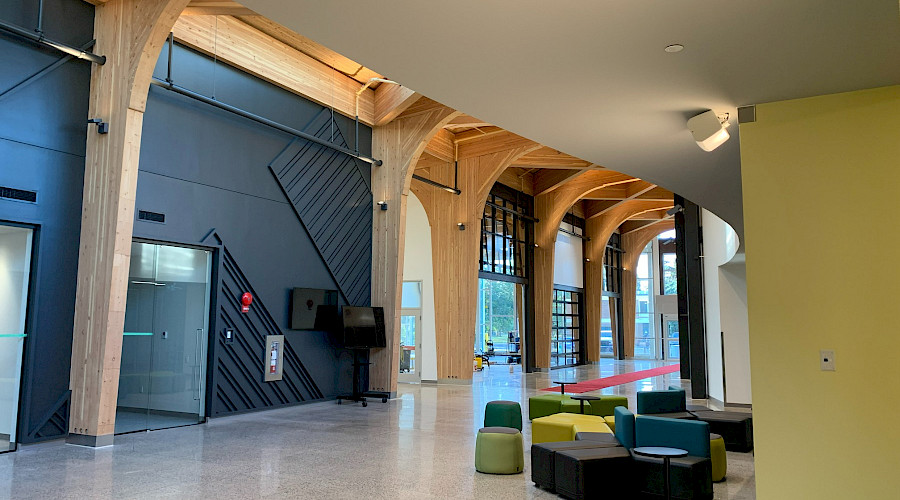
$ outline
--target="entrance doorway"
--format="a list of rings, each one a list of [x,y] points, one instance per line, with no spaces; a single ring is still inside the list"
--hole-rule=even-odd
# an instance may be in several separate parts
[[[205,420],[205,387],[209,313],[211,252],[206,250],[142,242],[133,242],[126,309],[115,430],[116,434],[196,424]]]
[[[521,333],[524,329],[523,319],[524,295],[524,286],[520,283],[479,278],[478,311],[475,340],[475,353],[481,355],[491,364],[521,364],[523,354]]]
[[[402,287],[400,321],[400,341],[399,374],[398,381],[405,383],[417,383],[421,381],[422,358],[421,354],[422,332],[422,281],[404,281]]]
[[[676,361],[680,359],[679,338],[679,322],[677,314],[664,314],[662,317],[664,337],[664,351],[666,360],[674,360]]]
[[[33,230],[29,228],[4,225],[0,225],[0,298],[0,348],[0,453],[14,450],[16,446],[16,436],[23,354],[27,336],[26,325],[26,316],[32,255]]]

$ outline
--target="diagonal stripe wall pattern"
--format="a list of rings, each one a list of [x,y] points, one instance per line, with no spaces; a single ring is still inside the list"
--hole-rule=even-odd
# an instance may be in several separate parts
[[[348,305],[369,305],[371,293],[371,238],[373,201],[368,173],[358,160],[320,145],[299,139],[293,141],[270,164],[270,169],[327,266]],[[304,131],[344,147],[348,146],[338,126],[334,123],[329,110],[323,109],[307,126]]]

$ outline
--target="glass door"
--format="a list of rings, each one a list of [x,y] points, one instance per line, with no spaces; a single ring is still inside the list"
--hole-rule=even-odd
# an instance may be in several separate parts
[[[23,353],[26,336],[26,316],[31,263],[33,230],[29,228],[0,225],[0,305],[0,453],[13,450],[16,446],[16,435]]]
[[[398,382],[416,383],[421,381],[421,369],[417,360],[416,354],[419,349],[421,326],[421,315],[418,310],[407,310],[405,309],[401,311],[401,331],[400,372]]]
[[[662,319],[663,323],[665,356],[667,360],[680,360],[679,334],[679,323],[677,314],[665,314]]]
[[[421,328],[422,304],[422,283],[418,281],[405,281],[402,286],[401,303],[399,373],[398,382],[416,383],[421,381],[421,356],[417,357],[417,353],[421,353],[422,332]]]
[[[116,434],[173,427],[201,423],[205,419],[204,394],[210,287],[211,252],[205,250],[137,242],[132,244],[132,253],[126,309],[116,422]]]

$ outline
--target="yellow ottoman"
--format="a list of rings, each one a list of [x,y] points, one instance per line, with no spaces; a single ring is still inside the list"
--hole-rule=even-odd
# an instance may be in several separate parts
[[[615,432],[615,417],[616,416],[613,415],[609,416],[605,416],[603,417],[607,426],[613,431],[611,432]]]
[[[577,432],[613,433],[602,417],[568,413],[559,413],[532,420],[532,443],[535,444],[547,442],[574,441]]]
[[[712,473],[712,482],[718,482],[724,480],[727,472],[727,464],[725,444],[724,440],[721,435],[715,434],[710,434],[710,453]]]

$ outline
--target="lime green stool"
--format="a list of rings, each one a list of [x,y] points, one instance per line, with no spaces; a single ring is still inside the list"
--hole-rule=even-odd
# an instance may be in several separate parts
[[[710,454],[712,470],[712,482],[719,482],[724,480],[727,472],[727,462],[725,444],[723,437],[720,435],[710,433]]]
[[[560,403],[560,413],[568,413],[581,414],[581,402],[571,399],[566,400],[562,400]],[[590,414],[590,406],[585,408],[586,413]]]
[[[505,427],[514,428],[520,431],[522,430],[522,415],[521,408],[518,402],[510,401],[491,401],[486,404],[484,418],[484,427]]]
[[[513,428],[505,427],[486,427],[479,430],[476,438],[475,459],[475,467],[478,472],[492,474],[515,474],[524,472],[524,458],[522,434]]]
[[[596,416],[601,416],[605,417],[614,415],[614,411],[615,407],[622,406],[628,409],[628,402],[627,397],[615,395],[601,395],[598,400],[590,400],[591,413]]]
[[[547,394],[543,395],[529,397],[529,420],[555,414],[561,412],[561,405],[567,401],[572,401],[570,395],[554,394]]]

